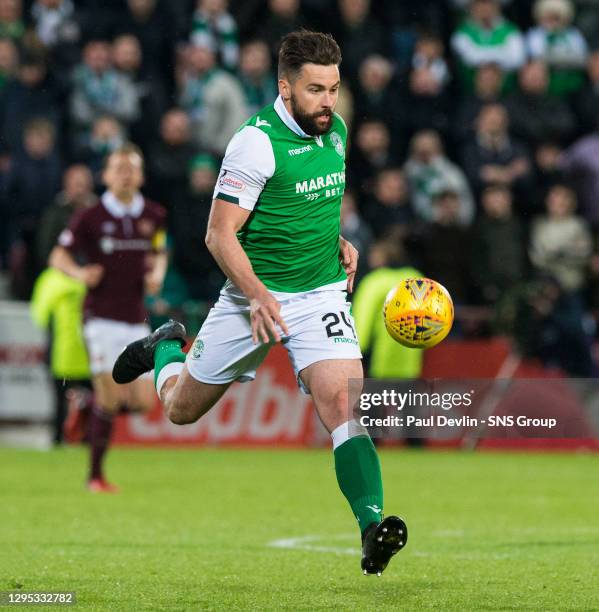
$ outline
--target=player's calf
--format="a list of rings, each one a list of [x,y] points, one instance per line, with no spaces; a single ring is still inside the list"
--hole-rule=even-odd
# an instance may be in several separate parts
[[[198,381],[192,377],[187,368],[183,369],[173,385],[169,379],[163,386],[161,392],[161,399],[168,417],[174,424],[183,425],[195,422],[211,409],[222,396],[230,385],[230,383],[222,384],[209,384]]]

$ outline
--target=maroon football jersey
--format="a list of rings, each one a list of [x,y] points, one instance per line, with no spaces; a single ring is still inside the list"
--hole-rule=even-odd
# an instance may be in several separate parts
[[[153,251],[153,240],[159,231],[164,230],[166,213],[162,207],[138,195],[129,206],[122,205],[111,192],[106,192],[95,206],[84,210],[74,216],[69,225],[59,236],[58,243],[67,249],[75,256],[81,257],[86,264],[100,264],[105,271],[99,285],[89,289],[84,304],[84,319],[96,317],[132,323],[139,323],[145,320],[145,310],[143,305],[144,289],[144,277],[147,270],[147,255]]]

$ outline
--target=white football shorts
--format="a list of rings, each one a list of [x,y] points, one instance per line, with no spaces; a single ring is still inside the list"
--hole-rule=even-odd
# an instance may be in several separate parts
[[[125,322],[100,318],[92,318],[85,322],[83,328],[83,333],[89,357],[92,374],[110,373],[117,358],[126,345],[151,333],[150,327],[146,323],[133,324]]]
[[[281,314],[289,330],[289,336],[283,337],[282,344],[287,349],[300,389],[309,393],[299,378],[299,373],[308,366],[319,361],[333,359],[358,359],[362,358],[356,334],[350,305],[343,290],[320,289],[296,294],[272,293],[281,304]],[[219,299],[210,311],[187,356],[186,365],[191,375],[198,381],[213,384],[221,384],[236,381],[245,382],[255,379],[257,369],[274,343],[252,343],[249,302],[237,288],[227,283],[221,292]]]

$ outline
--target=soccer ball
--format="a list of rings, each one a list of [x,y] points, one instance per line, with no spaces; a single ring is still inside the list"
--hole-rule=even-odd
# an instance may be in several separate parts
[[[412,348],[429,348],[436,345],[446,337],[451,329],[454,317],[454,310],[452,300],[447,290],[440,284],[433,280],[426,278],[405,279],[390,291],[385,300],[383,311],[384,320],[386,328],[391,337],[404,346]]]

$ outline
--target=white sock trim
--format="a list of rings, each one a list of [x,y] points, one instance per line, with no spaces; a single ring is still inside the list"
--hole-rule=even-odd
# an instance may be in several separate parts
[[[343,423],[331,432],[331,436],[333,444],[333,450],[334,450],[351,438],[361,435],[368,435],[367,429],[354,420]]]
[[[158,375],[156,382],[156,390],[159,397],[160,398],[161,389],[167,380],[171,377],[180,375],[185,365],[184,362],[172,362],[165,365],[161,370]]]

